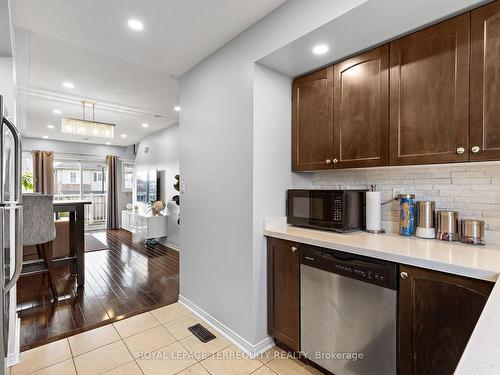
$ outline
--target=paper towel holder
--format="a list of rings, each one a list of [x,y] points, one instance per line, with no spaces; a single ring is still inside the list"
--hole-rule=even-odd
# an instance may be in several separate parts
[[[362,230],[365,232],[373,234],[382,234],[386,232],[382,227],[380,230],[372,230],[366,229],[366,222],[365,224],[365,228]],[[368,190],[372,192],[376,191],[376,185],[370,185],[370,190]],[[365,210],[366,208],[366,202],[365,204]],[[380,204],[383,205],[384,203]],[[366,212],[365,215],[366,217]]]

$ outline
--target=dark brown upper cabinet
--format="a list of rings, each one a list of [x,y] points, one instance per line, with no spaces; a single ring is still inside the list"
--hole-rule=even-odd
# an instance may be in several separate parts
[[[456,367],[482,311],[494,284],[492,283],[409,266],[401,265],[400,293],[399,302],[399,374],[404,375],[434,374],[439,375],[453,374]]]
[[[389,46],[386,45],[334,65],[334,168],[345,168],[383,166],[388,164],[388,143],[389,131],[388,127],[389,95]]]
[[[292,106],[292,170],[297,171],[302,171],[330,169],[333,165],[333,67],[329,67],[297,79],[293,83]]]
[[[500,2],[496,1],[471,12],[471,37],[472,41],[471,62],[471,112],[470,135],[470,161],[500,160]]]
[[[268,330],[269,334],[287,347],[293,351],[300,351],[300,265],[299,244],[269,237],[267,241],[267,279],[268,301]]]
[[[390,44],[391,66],[390,92],[391,96],[390,111],[390,165],[401,165],[455,162],[468,162],[469,98],[469,12],[397,40]]]

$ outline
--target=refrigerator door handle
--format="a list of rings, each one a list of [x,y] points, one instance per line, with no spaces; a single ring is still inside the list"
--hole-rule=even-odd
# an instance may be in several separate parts
[[[12,134],[14,138],[15,156],[14,154],[15,170],[15,194],[13,203],[21,203],[22,189],[21,177],[22,173],[22,167],[21,163],[22,157],[22,151],[21,138],[20,134],[15,126],[7,119],[3,117],[2,122],[8,127]],[[0,198],[3,202],[3,190]],[[3,135],[3,128],[2,130],[2,137]],[[3,172],[1,177],[3,179]],[[3,181],[2,183],[2,190],[3,188]]]
[[[6,284],[4,288],[4,294],[8,293],[16,283],[20,276],[22,270],[23,258],[23,246],[22,242],[23,234],[23,214],[22,207],[19,206],[17,207],[8,208],[18,210],[16,217],[16,234],[15,263],[14,272],[12,277]]]

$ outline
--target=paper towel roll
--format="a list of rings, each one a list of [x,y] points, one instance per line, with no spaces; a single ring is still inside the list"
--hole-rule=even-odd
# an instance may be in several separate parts
[[[368,230],[377,231],[381,230],[381,192],[366,192],[366,229]]]

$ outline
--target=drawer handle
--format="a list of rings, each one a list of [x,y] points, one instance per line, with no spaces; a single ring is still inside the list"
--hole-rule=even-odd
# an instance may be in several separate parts
[[[295,252],[297,249],[297,247],[293,246],[291,248],[292,252]]]
[[[402,279],[407,279],[409,276],[407,272],[401,272],[400,275]]]
[[[307,260],[314,261],[315,259],[311,257],[305,256],[306,261]]]

